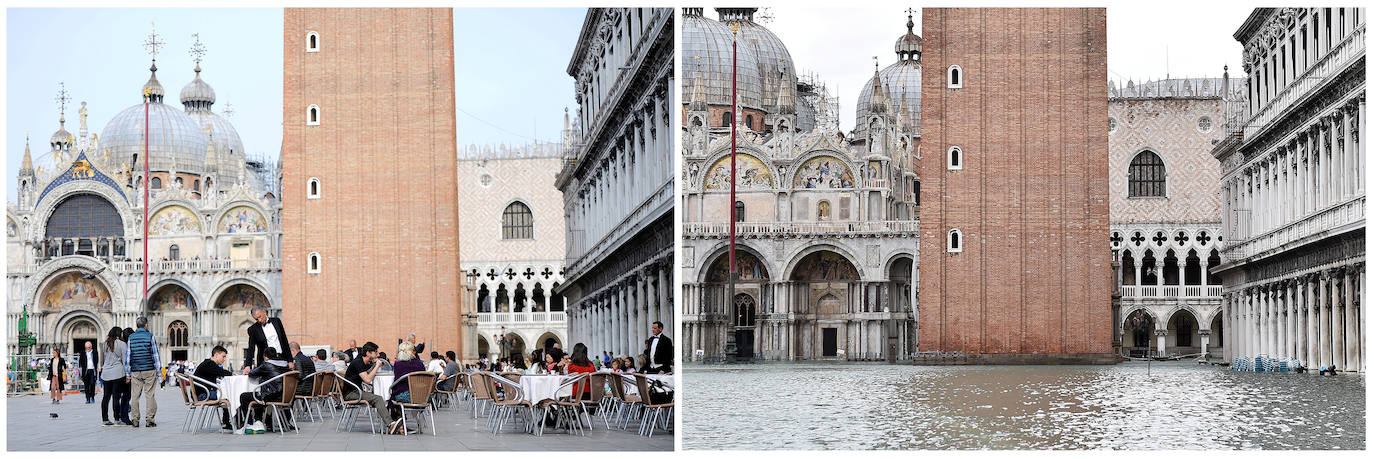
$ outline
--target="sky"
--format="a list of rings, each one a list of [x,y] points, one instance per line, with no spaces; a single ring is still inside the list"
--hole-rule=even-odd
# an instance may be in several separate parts
[[[223,116],[226,103],[232,103],[234,114],[227,117],[239,132],[248,154],[278,158],[282,133],[282,9],[163,8],[67,9],[12,8],[6,10],[6,94],[5,101],[6,197],[14,194],[27,131],[34,159],[50,150],[48,139],[58,128],[57,91],[63,82],[71,100],[66,106],[67,131],[78,134],[80,102],[87,101],[89,133],[99,134],[108,120],[124,109],[141,103],[141,89],[149,75],[150,56],[141,44],[155,27],[165,44],[158,57],[158,78],[168,94],[163,102],[180,108],[179,89],[194,78],[194,63],[188,52],[196,32],[207,50],[202,62],[202,78],[216,90],[215,112]],[[573,80],[565,71],[587,10],[583,8],[542,9],[511,8],[503,9],[457,9],[454,14],[456,119],[459,144],[528,143],[533,139],[559,141],[564,106],[576,113]]]
[[[456,9],[454,13],[455,31],[455,76],[458,139],[460,145],[505,143],[510,144],[525,144],[537,139],[542,142],[560,141],[565,106],[572,113],[577,113],[574,80],[566,71],[586,14],[586,8],[503,8],[499,9]]]
[[[1221,77],[1223,65],[1230,64],[1232,76],[1239,77],[1242,48],[1231,36],[1249,14],[1253,5],[1231,3],[1154,1],[1113,4],[1107,8],[1109,78],[1123,82],[1130,78],[1138,81],[1175,77]],[[873,57],[878,56],[879,67],[886,67],[897,60],[892,44],[906,32],[907,8],[915,8],[915,32],[921,35],[921,3],[895,3],[890,6],[855,8],[829,8],[777,6],[761,10],[773,18],[762,22],[786,44],[799,74],[813,72],[826,82],[832,96],[838,96],[841,130],[853,129],[857,97],[874,72]],[[706,5],[707,18],[717,18],[713,8],[721,5]]]

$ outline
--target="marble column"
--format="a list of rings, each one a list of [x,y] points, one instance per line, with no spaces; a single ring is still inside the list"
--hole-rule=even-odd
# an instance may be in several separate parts
[[[1354,372],[1361,371],[1359,360],[1360,347],[1361,343],[1359,337],[1354,294],[1355,286],[1353,279],[1353,266],[1342,270],[1343,297],[1344,313],[1343,319],[1344,355],[1344,362],[1341,368],[1347,371]]]
[[[1318,323],[1319,317],[1318,311],[1319,307],[1319,283],[1315,274],[1310,273],[1302,275],[1304,294],[1305,320],[1305,356],[1304,367],[1315,368],[1319,366],[1320,354],[1318,341],[1319,327]]]
[[[1355,188],[1354,183],[1356,172],[1353,166],[1353,151],[1351,115],[1348,105],[1340,108],[1340,120],[1342,137],[1340,148],[1341,153],[1342,199],[1353,196]]]
[[[1331,316],[1331,310],[1330,305],[1331,301],[1330,288],[1331,284],[1330,273],[1326,271],[1321,271],[1319,281],[1318,322],[1319,327],[1318,332],[1319,349],[1318,362],[1319,366],[1328,366],[1332,365]]]
[[[1287,326],[1288,326],[1287,340],[1285,344],[1287,358],[1296,359],[1301,359],[1300,351],[1299,328],[1301,319],[1299,315],[1300,309],[1298,305],[1297,295],[1298,285],[1295,280],[1290,279],[1285,281],[1285,293],[1286,311],[1288,318]]]
[[[1157,328],[1155,332],[1157,343],[1157,351],[1160,356],[1166,355],[1166,337],[1168,332],[1167,329],[1161,329]],[[1167,324],[1157,324],[1157,327],[1161,325],[1167,327]]]
[[[1346,287],[1343,282],[1343,268],[1334,268],[1327,270],[1331,277],[1331,308],[1331,338],[1332,364],[1341,371],[1345,371],[1344,322],[1344,291]]]

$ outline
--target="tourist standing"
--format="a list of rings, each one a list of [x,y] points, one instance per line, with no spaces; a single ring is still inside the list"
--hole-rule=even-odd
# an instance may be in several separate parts
[[[148,412],[145,425],[149,427],[156,427],[154,420],[157,409],[154,389],[157,384],[157,370],[161,367],[160,356],[155,338],[147,329],[147,317],[141,316],[136,319],[137,329],[129,336],[128,347],[126,354],[126,372],[130,374],[131,391],[130,419],[133,427],[139,427],[141,414],[140,398],[146,398]]]
[[[128,412],[124,401],[124,395],[128,390],[128,381],[124,359],[127,349],[126,343],[122,340],[123,334],[119,327],[114,327],[108,332],[104,345],[104,361],[100,369],[100,377],[104,385],[101,406],[101,414],[104,426],[114,425],[110,418],[110,412],[114,414],[114,420],[127,425],[132,425],[128,418]],[[114,405],[112,409],[108,409],[112,399]]]
[[[61,357],[60,349],[54,346],[48,366],[50,385],[50,395],[51,403],[55,404],[59,404],[63,397],[64,384],[66,380],[65,372],[67,369],[67,364],[64,358]]]
[[[95,399],[96,385],[96,376],[99,366],[99,353],[94,349],[93,342],[89,341],[84,343],[84,350],[79,356],[78,367],[80,368],[84,394],[85,394],[86,404],[94,403]]]

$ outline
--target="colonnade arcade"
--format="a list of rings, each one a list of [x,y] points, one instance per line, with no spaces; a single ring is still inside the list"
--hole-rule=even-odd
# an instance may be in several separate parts
[[[691,360],[785,360],[816,359],[881,360],[892,356],[903,360],[916,350],[914,254],[897,253],[865,276],[846,249],[829,245],[814,245],[791,257],[785,266],[771,266],[758,250],[746,244],[737,244],[736,263],[739,274],[733,299],[729,297],[727,248],[719,247],[710,253],[698,280],[684,285],[684,314],[696,319],[684,322],[684,357]],[[785,273],[785,277],[774,277],[776,270]]]
[[[1360,299],[1365,284],[1363,259],[1309,269],[1286,277],[1241,285],[1223,297],[1228,329],[1234,330],[1235,346],[1227,348],[1227,358],[1251,358],[1257,356],[1297,360],[1310,369],[1334,366],[1338,371],[1359,372],[1365,367],[1363,317],[1362,305]]]

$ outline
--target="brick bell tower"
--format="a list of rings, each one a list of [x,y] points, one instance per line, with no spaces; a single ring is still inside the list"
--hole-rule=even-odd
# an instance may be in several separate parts
[[[1108,244],[1109,214],[1105,10],[1101,8],[926,8],[923,15],[922,146],[927,153],[918,173],[922,177],[919,312],[919,348],[923,351],[961,352],[984,362],[1111,362],[1111,262]]]
[[[452,9],[350,8],[286,8],[284,15],[284,68],[282,173],[283,213],[283,321],[289,337],[305,346],[346,347],[350,339],[376,342],[384,352],[394,356],[397,340],[415,332],[428,350],[457,352],[461,358],[476,352],[463,338],[475,339],[475,334],[465,332],[464,306],[459,264],[453,26]]]

